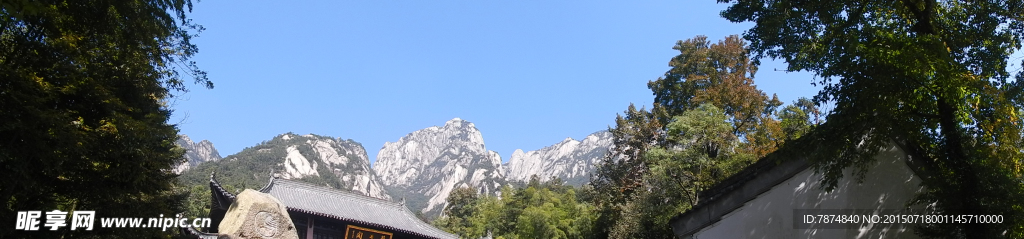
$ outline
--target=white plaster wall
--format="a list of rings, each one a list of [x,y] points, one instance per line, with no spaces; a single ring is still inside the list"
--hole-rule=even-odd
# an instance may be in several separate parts
[[[904,151],[893,145],[879,154],[862,183],[858,183],[852,168],[847,170],[834,191],[826,193],[819,189],[821,176],[809,168],[781,183],[730,213],[725,215],[721,220],[695,233],[693,238],[701,239],[706,238],[918,238],[913,232],[913,224],[863,224],[857,229],[824,229],[813,226],[809,229],[795,229],[793,222],[794,209],[902,209],[920,188],[920,180],[906,164]]]

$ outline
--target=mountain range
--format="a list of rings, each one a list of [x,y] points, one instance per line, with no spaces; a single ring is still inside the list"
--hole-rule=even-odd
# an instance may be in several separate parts
[[[216,172],[218,181],[225,186],[240,190],[246,188],[259,188],[266,184],[272,176],[290,179],[295,179],[321,185],[358,192],[368,196],[386,199],[391,198],[370,166],[367,154],[361,144],[350,139],[335,138],[310,134],[300,136],[292,133],[285,133],[251,147],[245,148],[240,152],[220,160],[200,164],[182,173],[181,181],[190,186],[206,185],[211,174]]]
[[[205,185],[211,172],[216,171],[218,180],[225,185],[232,185],[236,188],[259,188],[273,175],[284,178],[291,178],[341,189],[356,191],[372,197],[406,201],[406,205],[428,217],[437,217],[447,204],[446,200],[451,191],[460,187],[470,187],[482,194],[500,195],[499,188],[510,183],[525,183],[535,174],[543,181],[554,177],[559,178],[571,185],[579,186],[589,181],[589,175],[612,144],[612,135],[606,131],[600,131],[587,136],[581,141],[569,138],[550,146],[530,151],[516,150],[507,163],[503,164],[498,152],[486,149],[482,133],[470,122],[457,117],[440,126],[433,126],[412,132],[394,142],[386,142],[378,153],[377,159],[371,168],[365,149],[357,141],[314,135],[283,134],[220,160],[212,144],[205,140],[195,145],[184,134],[178,142],[188,153],[189,166],[182,169],[182,179],[189,185]],[[198,156],[193,164],[193,153]]]

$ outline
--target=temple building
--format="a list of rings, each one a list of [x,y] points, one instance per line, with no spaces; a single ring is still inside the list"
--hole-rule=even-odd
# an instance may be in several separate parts
[[[392,239],[414,238],[441,239],[458,238],[458,236],[443,231],[420,220],[402,203],[367,196],[360,193],[320,186],[298,181],[272,177],[269,183],[258,191],[269,194],[283,203],[298,232],[298,238],[309,239]],[[200,232],[190,229],[189,232],[200,238],[216,238],[217,227],[224,218],[229,206],[235,201],[235,195],[223,188],[216,180],[215,175],[211,175],[210,184],[212,204],[209,217],[213,225],[204,232]]]

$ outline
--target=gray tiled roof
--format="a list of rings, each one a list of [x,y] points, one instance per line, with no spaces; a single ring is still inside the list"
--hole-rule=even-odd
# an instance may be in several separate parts
[[[375,198],[352,192],[325,187],[312,185],[307,183],[283,179],[275,178],[260,191],[271,195],[284,203],[289,211],[294,211],[327,217],[347,221],[356,222],[396,231],[439,239],[458,238],[457,236],[443,231],[421,221],[403,204]]]

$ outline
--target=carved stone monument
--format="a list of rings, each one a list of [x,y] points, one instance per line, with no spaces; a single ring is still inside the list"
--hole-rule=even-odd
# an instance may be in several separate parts
[[[232,238],[273,238],[298,239],[297,231],[284,206],[280,201],[268,194],[258,192],[258,191],[247,189],[238,195],[234,203],[231,204],[223,220],[220,224],[218,228],[220,234]]]

